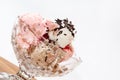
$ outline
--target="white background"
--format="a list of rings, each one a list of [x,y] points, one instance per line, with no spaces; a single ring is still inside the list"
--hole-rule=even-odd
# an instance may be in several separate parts
[[[72,20],[76,27],[78,32],[75,40],[77,44],[76,45],[76,49],[82,60],[82,64],[77,67],[73,72],[67,75],[62,79],[56,78],[57,79],[49,78],[42,78],[39,80],[120,80],[120,1],[118,0],[0,0],[0,56],[1,56],[5,58],[15,64],[18,65],[17,61],[14,54],[10,41],[11,41],[11,31],[15,21],[18,15],[29,12],[34,12],[39,13],[44,17],[48,19],[64,18],[68,18],[67,17],[71,20]]]

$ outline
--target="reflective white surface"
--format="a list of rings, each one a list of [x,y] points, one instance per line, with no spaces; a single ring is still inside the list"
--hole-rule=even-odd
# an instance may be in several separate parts
[[[23,13],[30,12],[35,12],[40,13],[43,17],[54,20],[56,18],[64,18],[68,17],[76,26],[78,33],[75,40],[76,49],[83,62],[82,63],[81,65],[76,68],[73,72],[65,76],[62,80],[120,80],[120,75],[119,77],[120,71],[120,57],[119,59],[120,53],[120,4],[119,6],[120,2],[119,0],[11,0],[13,1],[7,0],[1,0],[0,3],[0,27],[1,25],[0,34],[0,56],[4,57],[5,58],[15,64],[18,65],[15,55],[12,48],[11,42],[11,31],[17,16]],[[39,80],[54,80],[53,78],[42,78]],[[61,80],[61,78],[56,78],[55,80]]]

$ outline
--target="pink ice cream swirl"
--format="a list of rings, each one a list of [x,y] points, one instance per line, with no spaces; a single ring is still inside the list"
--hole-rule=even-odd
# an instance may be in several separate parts
[[[38,43],[40,38],[46,33],[47,27],[50,31],[51,30],[57,27],[57,24],[52,22],[48,20],[46,20],[43,18],[38,14],[34,14],[28,13],[29,14],[24,14],[24,15],[17,17],[19,18],[18,21],[19,29],[18,27],[19,31],[16,37],[17,41],[17,43],[18,43],[20,47],[25,48],[29,48],[29,45],[32,44],[37,45],[37,43]]]

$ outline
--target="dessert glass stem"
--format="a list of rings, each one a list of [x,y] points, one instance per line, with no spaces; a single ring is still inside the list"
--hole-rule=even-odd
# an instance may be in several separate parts
[[[23,71],[19,70],[19,71],[16,75],[12,74],[9,74],[4,72],[0,72],[0,80],[37,80],[33,77],[28,75]]]
[[[20,69],[17,74],[17,77],[18,75],[21,79],[22,80],[37,80],[35,79],[34,78],[34,77],[30,75],[29,75],[24,71],[23,71]]]

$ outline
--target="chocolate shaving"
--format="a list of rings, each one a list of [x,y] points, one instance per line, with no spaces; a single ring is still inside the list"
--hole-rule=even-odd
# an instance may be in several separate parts
[[[58,35],[62,34],[63,31],[58,31],[60,32],[56,35],[58,36]]]
[[[30,46],[27,51],[28,51],[28,54],[31,54],[34,50],[36,46],[32,45],[30,45]]]
[[[54,67],[55,70],[58,66],[58,65],[57,63]]]
[[[62,72],[63,74],[62,70],[57,71],[61,74]]]
[[[58,41],[58,39],[55,40]]]
[[[46,63],[48,57],[46,55],[45,60]]]
[[[42,36],[46,39],[48,39],[49,38],[48,33],[46,33]]]
[[[40,61],[40,59],[37,60]]]
[[[56,44],[55,41],[52,41],[54,45]]]
[[[58,30],[58,28],[55,28],[54,31]]]
[[[64,19],[63,22],[65,25],[66,28],[68,24],[68,19]]]
[[[49,40],[49,43],[53,42],[51,41],[53,40]]]
[[[40,63],[36,62],[37,65]]]
[[[46,31],[49,32],[49,29],[48,26]]]
[[[65,71],[66,71],[69,69],[67,68],[62,69]]]
[[[57,24],[61,26],[62,24],[62,20],[58,19],[56,20],[55,20]]]
[[[66,36],[68,34],[63,34]]]

